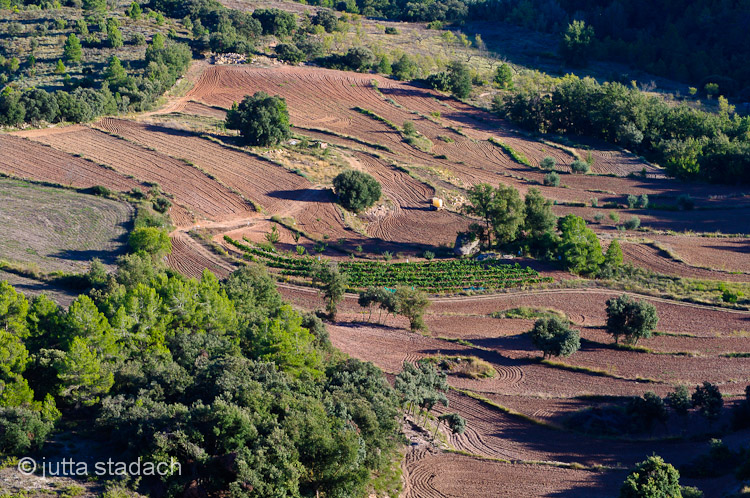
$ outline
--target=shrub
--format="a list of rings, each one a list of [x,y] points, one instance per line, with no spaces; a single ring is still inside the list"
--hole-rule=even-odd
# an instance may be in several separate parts
[[[313,25],[319,25],[323,27],[326,32],[330,33],[336,30],[339,24],[339,21],[335,13],[332,10],[324,9],[317,12],[315,16],[311,19]]]
[[[234,104],[227,114],[226,121],[227,128],[239,130],[243,141],[249,145],[264,146],[275,145],[289,137],[289,115],[285,99],[277,96],[272,97],[263,92],[258,92],[251,96],[246,96],[239,105]]]
[[[630,193],[627,197],[627,203],[628,207],[632,209],[635,208],[638,203],[638,197]]]
[[[388,26],[386,27],[385,28],[385,34],[391,35],[395,35],[399,33],[398,29],[396,27]]]
[[[560,184],[560,175],[555,172],[552,172],[545,174],[543,181],[544,185],[558,187]]]
[[[693,198],[688,194],[683,194],[677,197],[677,205],[680,210],[688,211],[693,209],[695,204]]]
[[[375,62],[376,58],[372,51],[365,47],[351,47],[341,58],[341,63],[350,70],[360,72],[364,72],[369,71]]]
[[[701,414],[712,421],[718,419],[721,414],[724,402],[719,388],[715,385],[706,381],[701,385],[697,386],[692,396],[692,403],[693,407],[698,408]]]
[[[305,55],[296,45],[289,43],[281,43],[276,46],[274,50],[277,56],[280,60],[294,64],[298,64],[300,62],[305,59]]]
[[[370,207],[378,201],[381,195],[381,187],[375,178],[368,174],[357,170],[348,170],[336,176],[333,181],[333,187],[341,205],[347,209],[355,212],[359,212]]]
[[[598,212],[593,217],[595,222],[600,223],[604,219],[604,215],[603,214]]]
[[[571,172],[576,173],[585,174],[589,172],[590,168],[589,164],[584,161],[579,160],[575,160],[571,165]]]
[[[680,497],[679,472],[672,465],[665,463],[661,457],[654,455],[639,463],[627,477],[620,491],[619,498],[637,498]]]
[[[455,97],[463,99],[469,96],[472,86],[472,80],[470,71],[467,65],[459,61],[454,61],[449,63],[446,70],[448,82],[448,88]]]
[[[91,191],[91,194],[98,196],[105,197],[109,197],[111,194],[111,190],[106,187],[99,185],[95,185],[97,186],[92,187],[90,191]]]
[[[614,222],[615,224],[619,222],[620,221],[620,217],[618,213],[614,212],[613,212],[609,214],[609,216],[610,220]]]
[[[503,62],[496,70],[494,77],[494,82],[501,88],[505,89],[509,89],[513,87],[513,72],[509,65]]]
[[[46,437],[53,428],[53,422],[44,420],[40,412],[21,407],[0,407],[0,454],[13,455],[20,455],[27,454],[32,450],[38,450],[44,442]]]
[[[643,209],[647,208],[649,204],[649,199],[647,194],[643,194],[639,197],[637,206]]]
[[[171,202],[165,197],[157,197],[153,202],[154,208],[157,212],[162,213],[166,213],[171,206]]]
[[[134,252],[144,251],[155,256],[160,256],[171,252],[171,242],[168,234],[165,230],[155,227],[144,227],[137,228],[131,232],[128,242],[131,248]]]
[[[540,162],[540,166],[544,169],[550,170],[554,170],[554,169],[556,165],[556,161],[553,157],[549,156],[545,156]]]
[[[423,257],[428,260],[433,260],[435,256],[435,253],[431,251],[427,250],[423,252]]]
[[[417,131],[415,125],[410,121],[406,121],[403,125],[402,130],[405,135],[409,136],[413,136],[417,135]]]
[[[625,229],[629,230],[633,230],[637,229],[640,225],[641,221],[639,220],[641,219],[636,216],[632,216],[634,217],[629,218],[624,224]]]
[[[682,385],[676,387],[674,391],[670,392],[667,396],[666,401],[669,406],[679,415],[686,415],[691,407],[692,406],[689,392],[686,386]]]
[[[407,54],[403,54],[392,66],[392,73],[395,78],[404,81],[414,79],[419,72],[419,67],[414,59]]]

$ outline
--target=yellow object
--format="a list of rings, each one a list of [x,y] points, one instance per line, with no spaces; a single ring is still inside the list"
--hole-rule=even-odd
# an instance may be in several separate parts
[[[432,207],[436,209],[442,209],[443,207],[443,200],[439,198],[435,197],[433,197],[432,200]]]

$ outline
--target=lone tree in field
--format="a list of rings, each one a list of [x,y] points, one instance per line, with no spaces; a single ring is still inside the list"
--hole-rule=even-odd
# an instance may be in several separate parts
[[[619,498],[678,498],[682,496],[679,482],[680,474],[671,464],[665,463],[661,457],[654,455],[639,463],[627,477],[620,490]]]
[[[577,351],[580,347],[580,334],[578,330],[572,329],[559,317],[553,316],[542,318],[536,321],[531,333],[531,338],[534,345],[543,352],[545,359],[552,356],[561,356],[566,357],[571,355]]]
[[[650,338],[658,322],[657,310],[652,304],[645,301],[635,301],[625,294],[617,298],[610,299],[606,302],[607,322],[607,330],[614,338],[617,344],[620,336],[624,336],[627,343],[635,345],[642,338]]]
[[[255,146],[270,146],[275,145],[288,138],[290,122],[286,102],[284,98],[276,96],[272,97],[263,92],[258,92],[251,96],[246,96],[238,106],[235,102],[227,114],[226,121],[226,128],[239,130],[244,143]]]
[[[370,207],[378,201],[381,195],[381,189],[380,185],[375,178],[368,174],[357,170],[348,170],[336,176],[333,181],[334,192],[338,197],[339,201],[343,207],[351,211],[358,212],[362,211]]]
[[[466,422],[463,417],[456,413],[448,413],[448,414],[439,415],[433,436],[433,441],[436,436],[440,426],[441,422],[445,422],[451,430],[452,434],[462,434],[466,427]]]
[[[410,323],[410,329],[414,332],[426,329],[426,325],[423,319],[424,312],[431,303],[424,292],[406,287],[401,287],[396,290],[395,297],[398,313],[406,317]]]

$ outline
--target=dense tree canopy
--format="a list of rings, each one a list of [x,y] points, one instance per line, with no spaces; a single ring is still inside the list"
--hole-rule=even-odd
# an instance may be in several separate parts
[[[347,170],[336,176],[333,181],[333,189],[342,206],[347,209],[356,212],[362,211],[370,207],[381,198],[381,189],[380,185],[375,178],[368,174],[357,170]]]
[[[658,322],[658,315],[654,305],[644,300],[637,301],[625,294],[617,298],[610,299],[606,302],[607,322],[607,331],[614,336],[616,343],[622,335],[629,344],[636,344],[640,338],[650,338]]]
[[[272,97],[263,92],[258,92],[251,96],[246,96],[239,105],[235,103],[227,114],[226,121],[227,128],[239,130],[240,135],[246,144],[258,146],[270,146],[275,145],[288,138],[290,122],[285,99],[277,96]]]

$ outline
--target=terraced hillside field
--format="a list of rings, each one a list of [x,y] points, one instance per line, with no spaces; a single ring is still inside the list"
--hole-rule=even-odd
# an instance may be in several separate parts
[[[45,272],[60,271],[74,273],[88,270],[91,259],[97,258],[110,265],[123,250],[133,214],[132,208],[127,204],[65,189],[41,186],[10,179],[0,179],[0,227],[0,259],[11,263],[15,263],[33,270]]]

